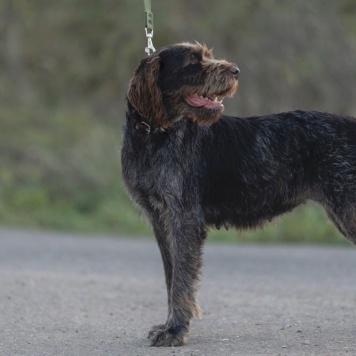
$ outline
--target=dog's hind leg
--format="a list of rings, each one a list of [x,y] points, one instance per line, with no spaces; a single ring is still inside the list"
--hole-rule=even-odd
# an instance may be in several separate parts
[[[352,242],[356,244],[356,206],[354,207],[349,207],[341,209],[340,208],[334,209],[326,209],[327,213],[329,217],[334,223],[341,233],[346,237]]]
[[[347,236],[347,232],[341,220],[339,219],[337,214],[330,208],[326,208],[326,211],[327,215],[329,218],[334,224],[337,228],[345,237]]]
[[[169,311],[166,324],[155,327],[150,331],[149,336],[152,346],[179,346],[185,344],[188,338],[191,320],[195,316],[200,316],[200,311],[196,301],[196,296],[202,262],[202,248],[206,233],[196,214],[189,212],[181,212],[170,217],[167,222],[169,245],[169,249],[171,260],[171,277],[169,293]]]

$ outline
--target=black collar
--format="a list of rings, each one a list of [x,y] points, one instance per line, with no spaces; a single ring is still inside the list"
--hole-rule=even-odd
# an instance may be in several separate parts
[[[142,117],[132,105],[128,102],[128,109],[126,117],[134,122],[134,128],[137,130],[144,131],[147,135],[152,135],[158,132],[164,132],[167,130],[161,126],[153,124],[148,124],[147,122],[148,120]]]
[[[151,130],[152,130],[151,126],[144,121],[142,119],[141,121],[137,121],[135,124],[135,129],[140,130],[142,130],[146,132],[147,134],[151,134]]]

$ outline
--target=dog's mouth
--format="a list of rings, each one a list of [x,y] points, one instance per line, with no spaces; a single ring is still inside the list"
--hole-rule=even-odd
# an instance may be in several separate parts
[[[233,95],[237,88],[238,83],[237,80],[234,80],[232,85],[217,92],[213,93],[207,93],[197,92],[187,93],[183,97],[185,103],[192,107],[197,108],[204,108],[212,110],[220,110],[220,111],[224,109],[223,101],[225,97],[229,96],[230,97]]]
[[[224,106],[222,102],[224,98],[223,96],[215,95],[203,95],[193,94],[184,97],[185,102],[189,105],[193,107],[201,108],[202,107],[209,109],[220,109],[224,108]]]

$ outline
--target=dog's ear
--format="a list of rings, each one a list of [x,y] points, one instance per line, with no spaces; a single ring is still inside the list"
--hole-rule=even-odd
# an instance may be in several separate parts
[[[160,65],[160,59],[159,55],[154,54],[142,60],[138,67],[136,69],[134,75],[130,80],[129,87],[127,94],[127,98],[134,108],[138,111],[141,116],[151,123],[154,123],[164,127],[167,127],[167,117],[162,100],[162,94],[157,82],[158,80]]]

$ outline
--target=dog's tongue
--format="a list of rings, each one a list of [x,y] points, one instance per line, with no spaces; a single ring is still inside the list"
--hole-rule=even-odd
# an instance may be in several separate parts
[[[185,100],[189,106],[198,107],[215,108],[220,108],[223,106],[221,102],[217,101],[215,97],[211,98],[200,96],[196,94],[193,95],[185,97]]]

